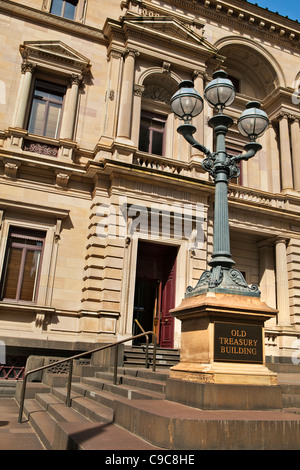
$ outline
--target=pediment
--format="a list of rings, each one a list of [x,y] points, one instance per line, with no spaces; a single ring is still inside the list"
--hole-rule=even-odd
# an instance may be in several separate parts
[[[217,53],[217,48],[211,44],[201,35],[197,33],[189,26],[175,18],[170,16],[160,16],[154,17],[141,16],[137,17],[123,17],[123,24],[127,30],[139,32],[144,35],[151,34],[154,40],[155,36],[157,39],[167,41],[171,44],[183,47],[201,49],[213,53]]]
[[[27,60],[47,61],[54,62],[78,68],[82,71],[86,71],[90,65],[90,61],[84,56],[60,41],[40,41],[36,42],[30,41],[25,41],[20,47],[20,51],[23,58]]]

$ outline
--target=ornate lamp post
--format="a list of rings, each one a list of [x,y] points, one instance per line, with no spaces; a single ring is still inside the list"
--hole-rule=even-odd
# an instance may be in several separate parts
[[[230,179],[240,175],[239,162],[253,157],[263,147],[255,141],[258,136],[262,135],[269,123],[266,113],[260,109],[260,103],[252,101],[247,104],[246,109],[241,115],[238,121],[239,133],[250,138],[250,142],[245,145],[245,153],[238,156],[232,156],[226,153],[225,138],[229,128],[233,123],[233,119],[222,112],[224,108],[233,103],[236,94],[235,89],[226,72],[221,70],[213,73],[213,79],[205,88],[204,97],[210,105],[219,112],[209,120],[209,126],[213,128],[216,139],[216,151],[212,152],[196,141],[193,136],[196,129],[191,123],[191,119],[201,113],[203,106],[203,99],[195,89],[192,81],[184,81],[180,83],[179,89],[173,96],[170,103],[173,113],[185,122],[176,129],[193,147],[198,149],[206,155],[202,162],[202,167],[213,177],[215,184],[214,232],[213,254],[209,263],[211,268],[202,274],[196,286],[187,288],[186,297],[197,295],[209,291],[255,296],[260,297],[259,286],[253,285],[248,286],[241,272],[233,267],[235,263],[230,255],[230,247],[227,188]]]

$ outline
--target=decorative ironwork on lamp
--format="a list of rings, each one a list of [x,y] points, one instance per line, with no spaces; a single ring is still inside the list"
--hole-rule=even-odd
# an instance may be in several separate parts
[[[227,191],[228,187],[228,180],[240,175],[239,162],[253,157],[263,147],[255,141],[267,128],[269,121],[266,113],[261,110],[259,102],[249,102],[238,120],[238,130],[244,136],[249,137],[250,141],[244,147],[245,153],[237,156],[232,156],[226,153],[225,138],[229,128],[233,123],[233,118],[223,113],[224,108],[232,104],[236,94],[234,86],[225,71],[219,70],[213,74],[213,79],[205,88],[204,97],[211,107],[215,108],[219,113],[210,118],[208,125],[213,128],[216,139],[216,151],[212,152],[194,139],[193,135],[197,130],[191,123],[192,118],[200,114],[203,108],[203,100],[201,96],[195,89],[192,81],[184,81],[179,85],[179,89],[173,96],[170,103],[172,110],[176,116],[185,122],[176,129],[193,147],[203,152],[206,156],[202,162],[202,167],[213,177],[215,185],[214,232],[214,240],[212,257],[208,264],[212,267],[202,274],[196,286],[187,288],[186,296],[197,295],[209,291],[255,296],[261,296],[257,285],[248,286],[241,272],[233,267],[235,263],[231,257],[230,250],[228,205]]]

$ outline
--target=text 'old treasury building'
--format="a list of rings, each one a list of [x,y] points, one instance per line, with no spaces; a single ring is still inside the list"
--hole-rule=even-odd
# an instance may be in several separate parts
[[[227,152],[232,155],[240,155],[247,140],[239,134],[236,122],[248,101],[259,100],[271,123],[259,141],[263,148],[253,159],[241,162],[240,176],[229,183],[228,197],[232,257],[248,283],[260,285],[262,300],[279,311],[276,317],[265,324],[266,357],[269,362],[299,362],[300,338],[300,30],[298,22],[242,0],[102,0],[0,0],[1,47],[0,109],[0,340],[6,352],[6,364],[24,362],[29,355],[48,354],[59,356],[87,350],[99,344],[115,342],[140,332],[137,322],[146,330],[155,330],[161,348],[180,349],[180,322],[169,313],[183,300],[187,286],[194,286],[207,266],[212,250],[214,199],[214,182],[200,164],[205,155],[189,145],[177,131],[180,122],[171,111],[170,100],[182,80],[193,80],[200,95],[216,70],[225,69],[236,88],[236,99],[227,112],[235,121],[226,137]],[[213,130],[206,124],[215,111],[204,102],[204,111],[192,121],[197,128],[196,139],[212,151],[215,147]]]

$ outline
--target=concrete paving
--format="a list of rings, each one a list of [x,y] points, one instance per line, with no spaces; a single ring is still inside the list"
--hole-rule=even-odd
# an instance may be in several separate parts
[[[0,398],[0,450],[45,450],[35,433],[30,424],[26,422],[21,424],[18,421],[19,406],[14,398]]]

